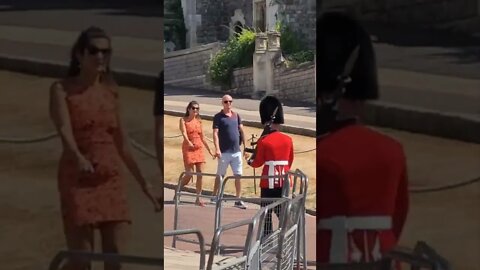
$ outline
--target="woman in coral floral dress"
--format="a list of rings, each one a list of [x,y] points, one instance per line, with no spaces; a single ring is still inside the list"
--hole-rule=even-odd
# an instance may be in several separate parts
[[[214,154],[209,147],[204,135],[202,125],[201,119],[199,115],[199,104],[195,101],[191,101],[188,105],[186,111],[185,116],[180,119],[179,127],[182,133],[184,140],[182,144],[182,151],[184,164],[186,172],[193,172],[195,167],[197,173],[203,172],[203,167],[205,162],[204,147],[208,150],[211,156],[214,157]],[[201,194],[202,188],[202,176],[198,174],[196,185],[197,198],[195,204],[201,206],[205,206],[198,196]],[[185,186],[193,177],[187,174],[182,180],[181,187]]]
[[[54,83],[50,90],[50,114],[62,140],[63,149],[58,172],[58,186],[60,194],[61,208],[68,250],[90,251],[94,250],[94,230],[98,229],[102,238],[102,248],[104,253],[121,253],[123,249],[121,241],[130,222],[124,177],[122,169],[123,162],[139,183],[144,193],[153,204],[156,211],[160,211],[161,206],[150,184],[143,178],[130,150],[127,136],[119,118],[119,107],[117,86],[110,74],[109,63],[111,52],[111,41],[102,29],[91,27],[81,33],[72,50],[69,73],[66,79]],[[90,269],[89,264],[78,260],[71,260],[66,269]],[[105,269],[120,269],[119,264],[105,263]]]

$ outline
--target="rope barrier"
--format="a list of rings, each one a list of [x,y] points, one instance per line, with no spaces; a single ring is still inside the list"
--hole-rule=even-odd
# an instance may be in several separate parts
[[[181,137],[184,136],[180,134],[180,135],[166,136],[164,136],[164,139],[168,139]]]
[[[409,192],[418,194],[423,193],[428,193],[437,192],[454,189],[474,184],[480,181],[480,177],[468,180],[457,183],[449,184],[433,187],[411,188],[410,187]],[[46,141],[54,138],[58,136],[58,132],[51,132],[47,134],[42,136],[27,138],[10,138],[0,137],[0,143],[26,144],[30,143],[34,143]],[[151,152],[142,145],[133,139],[129,138],[132,145],[135,149],[152,158],[155,159],[157,158],[155,153]],[[293,153],[298,154],[310,152],[316,150],[316,148],[303,151],[296,151]],[[167,136],[163,138],[173,138],[182,137],[182,135],[175,135],[173,136]],[[207,140],[214,142],[210,138],[206,137]]]
[[[33,143],[45,141],[55,138],[58,135],[57,132],[51,132],[47,134],[42,136],[30,138],[24,138],[20,139],[16,138],[10,138],[0,137],[0,143],[13,143],[17,144],[28,143]]]
[[[311,152],[316,150],[316,148],[314,148],[312,149],[300,151],[294,151],[294,154],[301,154]],[[174,135],[172,136],[164,136],[164,139],[168,139],[173,138],[182,137],[182,135]],[[213,140],[211,139],[207,136],[204,137],[209,141],[213,143]],[[251,141],[251,139],[246,140],[249,141]]]
[[[151,152],[140,144],[141,143],[136,142],[134,139],[130,138],[130,141],[133,147],[139,151],[150,157],[154,159],[157,159],[157,157],[155,153]]]
[[[477,182],[480,182],[480,177],[478,177],[473,179],[457,183],[451,184],[447,184],[442,186],[432,187],[415,188],[411,188],[408,190],[412,193],[428,193],[449,190],[462,187],[473,184]]]

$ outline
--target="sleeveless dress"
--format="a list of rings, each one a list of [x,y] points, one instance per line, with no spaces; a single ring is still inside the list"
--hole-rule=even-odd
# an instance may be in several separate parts
[[[201,139],[202,131],[201,121],[195,118],[190,121],[184,121],[187,135],[188,139],[196,146],[193,149],[189,147],[188,141],[184,140],[182,144],[182,149],[183,159],[185,164],[190,165],[197,163],[204,163],[205,161],[204,151],[204,147],[203,143]]]
[[[63,82],[64,88],[67,94],[66,100],[70,116],[72,131],[79,150],[92,165],[95,173],[81,173],[74,158],[64,150],[60,159],[58,174],[58,186],[60,195],[62,216],[65,225],[73,225],[77,226],[90,225],[96,226],[100,223],[110,221],[125,221],[130,222],[124,177],[122,170],[122,161],[115,145],[113,136],[118,126],[116,115],[116,103],[117,95],[113,90],[101,87],[84,89],[74,85]]]

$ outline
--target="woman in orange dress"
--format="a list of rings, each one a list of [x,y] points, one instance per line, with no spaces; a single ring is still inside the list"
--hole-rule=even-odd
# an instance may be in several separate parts
[[[110,39],[102,29],[91,27],[81,33],[72,50],[69,72],[66,78],[53,84],[50,90],[50,114],[62,140],[63,150],[58,171],[58,184],[66,242],[69,250],[92,252],[94,248],[94,230],[99,229],[101,237],[103,253],[121,253],[123,249],[121,240],[131,222],[128,207],[124,177],[122,169],[123,162],[139,183],[143,191],[158,212],[161,207],[151,185],[143,177],[131,153],[127,137],[119,117],[119,107],[117,86],[110,73],[109,63],[112,50]],[[90,264],[79,260],[71,260],[65,269],[85,270],[90,268]],[[120,265],[112,263],[105,263],[105,270],[121,269]]]
[[[200,108],[198,102],[192,101],[187,105],[185,116],[180,119],[179,127],[182,133],[184,140],[182,144],[182,151],[184,164],[186,172],[193,172],[195,167],[197,173],[202,173],[205,160],[204,151],[204,147],[206,148],[212,157],[215,157],[214,152],[210,149],[203,132],[202,124],[199,112]],[[198,195],[200,195],[202,191],[202,175],[197,175],[196,189],[197,195],[195,205],[204,206],[204,204],[200,199]],[[190,175],[184,175],[186,176],[182,179],[181,188],[189,183],[192,178]]]

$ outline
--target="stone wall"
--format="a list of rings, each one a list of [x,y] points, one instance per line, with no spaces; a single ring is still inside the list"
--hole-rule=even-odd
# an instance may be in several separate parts
[[[236,94],[247,95],[251,95],[253,91],[254,86],[253,85],[253,69],[254,68],[251,67],[247,68],[235,69],[233,73],[233,81],[232,86],[234,87],[234,91]]]
[[[480,0],[323,0],[319,9],[323,10],[335,7],[347,7],[361,16],[366,19],[392,23],[413,23],[415,24],[422,23],[431,25],[480,16]]]
[[[274,81],[275,89],[278,89],[280,91],[278,95],[281,99],[296,101],[308,102],[314,104],[316,103],[315,94],[315,74],[314,67],[313,63],[306,63],[300,67],[291,69],[287,69],[283,68],[275,70],[275,77]]]
[[[313,62],[300,67],[291,69],[281,68],[275,70],[275,83],[274,81],[275,89],[279,90],[278,96],[280,99],[287,100],[307,102],[314,104],[315,102],[315,84],[314,80],[315,76]],[[233,92],[236,94],[246,95],[248,96],[252,94],[253,90],[253,68],[245,68],[243,69],[236,69],[233,74]]]
[[[282,11],[286,23],[292,27],[292,30],[300,34],[302,39],[304,39],[308,48],[313,50],[316,46],[316,0],[292,0],[288,1],[285,1],[285,5]]]
[[[197,0],[197,12],[201,17],[201,25],[198,26],[197,31],[197,44],[204,44],[219,41],[224,41],[228,39],[229,35],[229,26],[232,16],[234,16],[236,9],[241,9],[245,17],[246,26],[252,27],[253,10],[252,9],[252,0],[239,0],[233,1],[211,0]]]
[[[220,43],[212,43],[193,48],[179,51],[170,52],[166,53],[164,59],[165,81],[166,84],[181,86],[191,86],[202,87],[207,70],[209,61],[214,54],[220,49]],[[195,84],[202,83],[199,85]]]
[[[217,42],[190,49],[165,53],[164,61],[165,69],[165,84],[173,86],[198,88],[221,92],[223,88],[211,84],[206,75],[209,61],[214,54],[219,50],[221,45]],[[300,101],[315,104],[314,68],[313,63],[306,63],[296,68],[277,68],[274,72],[275,80],[274,85],[275,89],[279,90],[278,97],[285,100]],[[232,90],[233,93],[249,96],[253,93],[253,67],[237,69],[233,72]]]
[[[230,34],[228,28],[236,9],[241,9],[245,19],[245,26],[252,27],[253,23],[253,0],[197,0],[197,12],[201,17],[201,24],[197,29],[197,44],[203,44],[218,41],[226,41]],[[287,0],[284,7],[279,10],[284,16],[287,23],[291,26],[293,30],[300,33],[306,40],[307,46],[312,49],[315,47],[315,33],[316,11],[316,0]]]

